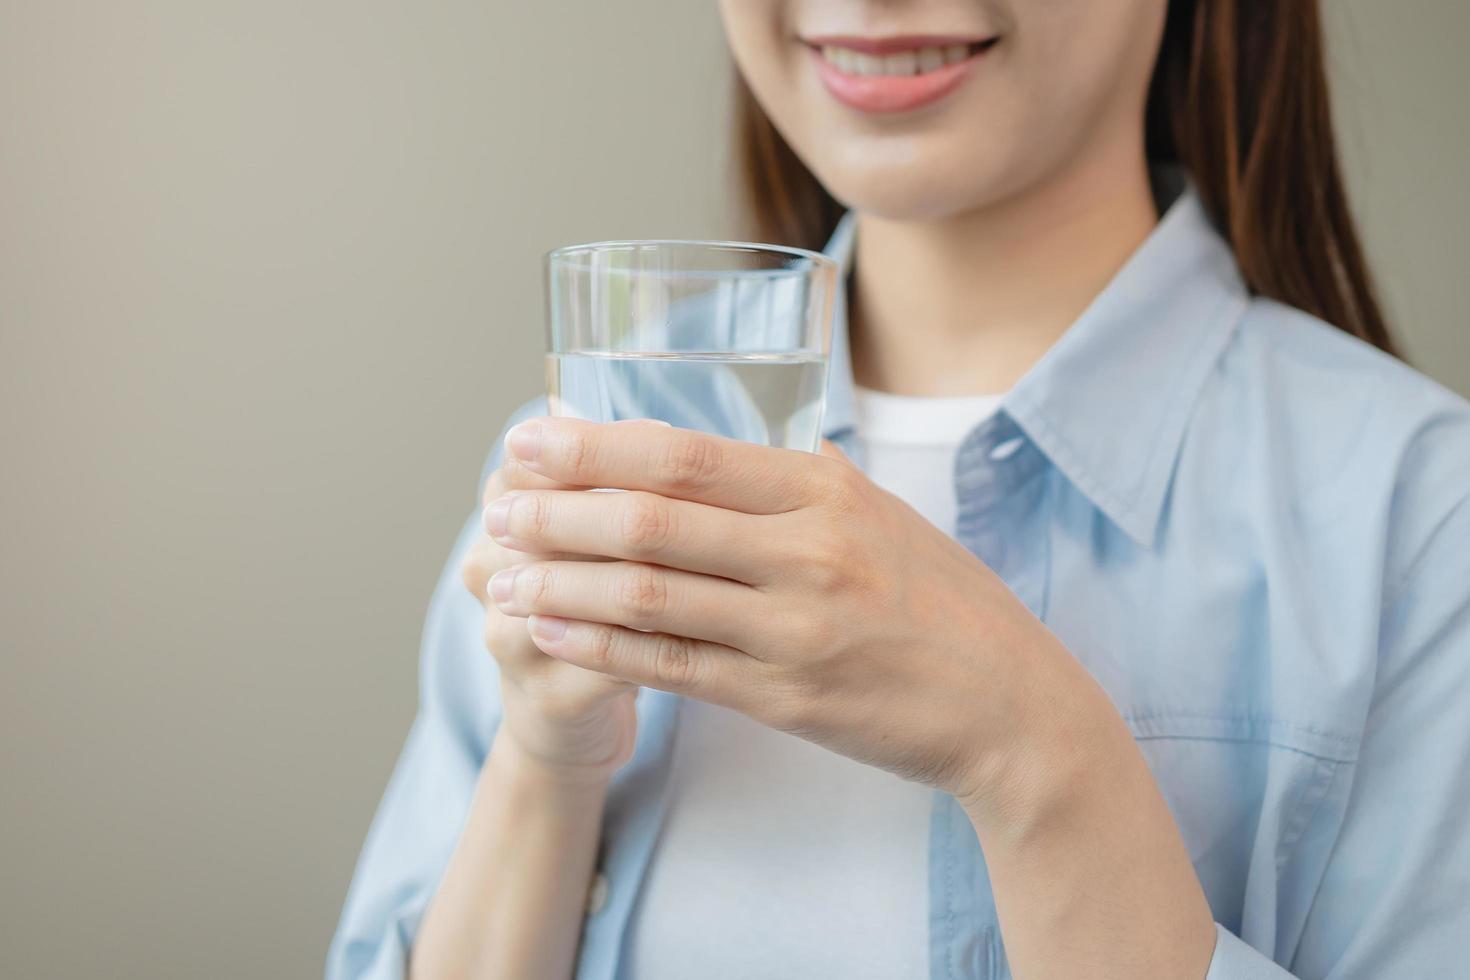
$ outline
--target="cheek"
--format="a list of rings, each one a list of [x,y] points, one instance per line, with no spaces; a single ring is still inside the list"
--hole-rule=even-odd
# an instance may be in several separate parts
[[[791,100],[792,86],[792,56],[796,53],[789,41],[790,32],[786,22],[786,4],[779,0],[720,0],[720,13],[728,46],[741,75],[771,116],[779,115]]]
[[[1160,40],[1167,0],[1044,0],[1035,4],[1025,30],[1018,36],[1013,67],[1020,94],[1043,124],[1065,124],[1070,130],[1084,129],[1090,121],[1105,121],[1117,113],[1141,111]]]

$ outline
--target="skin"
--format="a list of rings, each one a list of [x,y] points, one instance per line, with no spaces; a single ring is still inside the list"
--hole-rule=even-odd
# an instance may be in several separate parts
[[[863,385],[902,394],[937,395],[1004,392],[1041,356],[1091,301],[1156,222],[1144,150],[1143,108],[1166,9],[1164,0],[944,0],[863,3],[845,0],[724,0],[721,9],[732,52],[745,80],[787,142],[837,199],[859,213],[852,325],[855,376]],[[839,106],[823,89],[803,37],[934,35],[1002,38],[975,66],[972,79],[940,102],[911,113],[873,116]]]
[[[487,584],[494,573],[531,559],[598,561],[595,556],[552,551],[508,550],[487,535],[480,538],[460,565],[465,588],[487,604],[483,640],[499,665],[503,719],[480,777],[463,833],[411,951],[410,973],[418,978],[570,976],[609,778],[632,754],[636,729],[633,684],[557,661],[538,651],[522,619],[505,615],[488,602]],[[510,454],[486,483],[486,504],[513,490],[564,490],[568,486],[526,469]],[[517,897],[513,904],[501,900],[507,893]]]
[[[415,976],[570,977],[607,782],[632,751],[636,684],[725,705],[860,761],[954,794],[969,816],[984,850],[1008,958],[1015,977],[1204,977],[1214,948],[1213,920],[1173,819],[1125,724],[1090,675],[984,564],[826,446],[820,456],[753,446],[660,425],[537,419],[510,432],[505,463],[486,486],[485,536],[464,563],[465,585],[486,604],[486,645],[499,664],[505,712],[463,835],[413,949]],[[860,383],[909,395],[1004,391],[1037,360],[1103,287],[1156,223],[1144,155],[1142,107],[1162,26],[1165,0],[723,0],[722,12],[735,61],[776,126],[820,180],[859,215],[852,321],[854,368]],[[940,103],[897,116],[871,117],[840,106],[820,86],[803,35],[1000,35],[967,83]]]

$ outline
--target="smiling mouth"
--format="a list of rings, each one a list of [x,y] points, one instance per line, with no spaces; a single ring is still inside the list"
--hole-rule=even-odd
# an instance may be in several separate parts
[[[825,62],[844,74],[861,77],[887,76],[902,77],[925,75],[980,55],[993,46],[1000,38],[993,37],[980,40],[945,43],[923,43],[924,39],[887,39],[868,41],[857,39],[815,39],[806,43]]]
[[[913,36],[881,38],[831,37],[802,38],[802,42],[811,52],[817,73],[830,95],[843,106],[865,113],[890,114],[906,112],[937,102],[960,87],[974,72],[975,67],[998,42],[1000,37]]]

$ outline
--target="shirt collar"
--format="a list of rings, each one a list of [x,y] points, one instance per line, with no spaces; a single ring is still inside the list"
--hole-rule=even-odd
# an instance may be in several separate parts
[[[1250,298],[1228,246],[1211,225],[1195,192],[1187,186],[1172,203],[1157,227],[1074,324],[1002,400],[1001,409],[1080,491],[1140,546],[1151,547],[1190,414],[1208,374],[1225,347]],[[855,425],[845,288],[835,303],[825,434],[831,440],[847,433]],[[857,217],[850,211],[839,223],[825,252],[838,261],[844,283],[850,268]]]

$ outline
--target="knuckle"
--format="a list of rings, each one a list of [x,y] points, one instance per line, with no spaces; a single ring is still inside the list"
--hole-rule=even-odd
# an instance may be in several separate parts
[[[548,501],[541,493],[523,493],[517,495],[507,514],[507,531],[513,536],[519,538],[536,538],[541,536],[547,531],[550,521]]]
[[[620,515],[618,532],[621,540],[628,550],[636,554],[649,554],[659,552],[669,544],[672,536],[673,520],[670,508],[656,497],[642,494],[636,495],[628,494],[626,503]]]
[[[760,703],[760,709],[767,724],[789,733],[804,734],[813,731],[817,724],[818,706],[823,700],[822,690],[832,670],[820,660],[799,664],[788,664],[774,670],[769,674],[767,690]]]
[[[654,638],[653,661],[652,668],[655,677],[661,685],[673,690],[687,689],[693,686],[696,679],[697,660],[692,653],[690,641],[684,638],[666,634],[659,634]]]
[[[853,467],[834,460],[827,460],[822,477],[823,497],[831,506],[841,513],[849,513],[857,509],[862,504],[865,486],[863,479]]]
[[[491,472],[484,485],[481,502],[482,507],[486,507],[504,492],[505,488],[504,463]]]
[[[482,596],[488,579],[479,563],[467,557],[460,562],[458,571],[461,582],[467,591],[478,598]]]
[[[483,603],[487,598],[485,592],[490,577],[497,569],[495,557],[498,550],[488,538],[481,536],[459,562],[458,570],[460,581],[475,598]]]
[[[666,583],[662,575],[650,566],[630,566],[620,580],[618,586],[618,604],[621,610],[636,622],[645,622],[658,617],[665,611],[668,601],[668,593]]]
[[[582,478],[591,472],[594,462],[594,453],[592,441],[584,431],[572,431],[566,434],[563,446],[563,453],[566,467],[576,483],[583,484]]]
[[[797,495],[803,500],[813,503],[829,503],[834,494],[839,492],[847,475],[844,471],[846,467],[827,457],[817,456],[810,460],[810,464],[802,469],[796,484]]]
[[[554,585],[554,575],[548,567],[538,564],[529,564],[521,568],[515,575],[514,586],[517,596],[528,608],[535,609],[540,607],[550,598]]]
[[[827,594],[840,592],[854,582],[853,557],[845,543],[834,537],[812,542],[808,556],[807,566],[817,588]]]
[[[775,691],[764,699],[760,709],[765,723],[776,730],[791,734],[799,733],[805,730],[808,723],[803,699],[787,692]]]
[[[597,626],[588,638],[587,655],[590,667],[595,670],[605,671],[612,666],[615,653],[616,635],[613,627],[603,626]]]
[[[659,474],[664,484],[676,489],[688,490],[703,487],[713,479],[721,468],[723,452],[718,443],[708,437],[690,434],[669,441],[658,464]]]
[[[508,455],[496,473],[501,493],[511,490],[520,489],[532,489],[545,484],[532,471],[528,469],[516,458]]]

